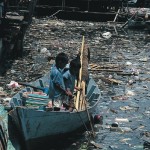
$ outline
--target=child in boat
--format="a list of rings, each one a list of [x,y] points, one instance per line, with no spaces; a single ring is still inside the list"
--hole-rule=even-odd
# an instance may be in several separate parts
[[[62,103],[62,99],[63,95],[73,96],[72,95],[69,91],[67,91],[65,90],[65,86],[63,78],[64,70],[65,67],[68,62],[68,56],[64,53],[60,53],[56,56],[55,63],[51,69],[50,76],[49,93],[49,97],[52,101],[52,105],[57,106],[55,107],[60,107]],[[49,102],[48,106],[50,107],[51,104]]]
[[[65,85],[66,91],[70,92],[72,94],[74,91],[74,89],[79,90],[80,90],[79,88],[75,86],[75,81],[78,77],[79,71],[81,66],[80,62],[81,61],[77,59],[73,59],[70,63],[69,68],[69,70],[64,73],[63,76]],[[68,99],[69,101],[70,102],[72,98],[71,97]]]

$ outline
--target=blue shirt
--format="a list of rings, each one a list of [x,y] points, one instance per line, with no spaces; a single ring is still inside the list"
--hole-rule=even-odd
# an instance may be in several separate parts
[[[56,85],[57,84],[65,90],[65,86],[63,78],[63,72],[64,74],[63,70],[59,69],[57,69],[57,68],[54,64],[53,66],[50,73],[50,77],[49,92],[49,98],[53,99],[52,100],[56,99],[63,94],[63,90],[62,92]]]
[[[66,89],[68,89],[73,93],[74,90],[76,77],[70,73],[69,69],[68,71],[66,71],[63,75],[64,80]]]

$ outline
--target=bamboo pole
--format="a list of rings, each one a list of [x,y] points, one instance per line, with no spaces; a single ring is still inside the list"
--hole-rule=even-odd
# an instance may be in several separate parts
[[[86,101],[85,96],[85,85],[86,85],[85,81],[82,81],[81,86],[82,89],[80,99],[79,109],[81,110],[85,110],[85,105]]]
[[[113,21],[114,22],[116,22],[116,20],[119,14],[120,10],[121,9],[118,9],[117,13]]]
[[[87,47],[83,44],[85,43],[84,36],[83,36],[81,49],[80,54],[80,58],[81,66],[79,74],[78,87],[78,88],[82,87],[82,91],[78,91],[77,93],[76,104],[76,109],[79,110],[86,110],[89,121],[91,128],[93,137],[95,137],[95,134],[93,126],[91,119],[90,114],[87,107],[87,103],[85,95],[86,92],[85,91],[87,77],[88,75],[87,76],[88,64],[88,57],[87,53],[88,55]]]
[[[81,87],[82,73],[82,63],[83,53],[84,47],[84,43],[85,39],[84,41],[84,35],[82,39],[82,44],[80,53],[80,57],[81,67],[79,73],[78,87],[79,89]],[[79,109],[79,105],[81,92],[82,91],[78,91],[77,93],[76,104],[75,104],[77,111]]]

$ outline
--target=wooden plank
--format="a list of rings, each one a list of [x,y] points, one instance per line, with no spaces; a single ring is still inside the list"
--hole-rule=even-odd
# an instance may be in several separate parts
[[[124,72],[122,70],[118,70],[110,69],[89,69],[92,71],[101,71],[114,72]]]
[[[108,63],[110,64],[106,63],[102,65],[99,65],[95,64],[91,63],[93,64],[89,64],[90,68],[93,69],[109,69],[116,68],[116,69],[120,67],[118,64],[112,64]]]

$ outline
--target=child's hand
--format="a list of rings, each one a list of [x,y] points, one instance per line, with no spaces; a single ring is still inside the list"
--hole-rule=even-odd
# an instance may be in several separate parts
[[[66,95],[70,97],[74,97],[73,96],[71,92],[72,91],[66,91]]]
[[[53,107],[52,101],[49,101],[47,105],[50,109],[51,108]]]
[[[76,87],[74,88],[78,91],[82,91],[82,88]]]

